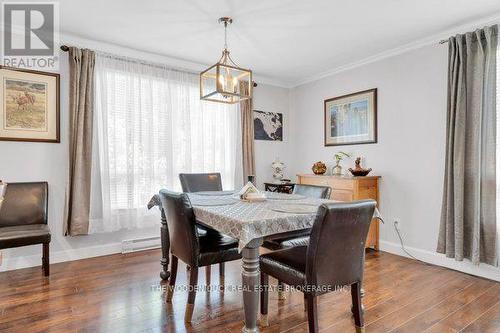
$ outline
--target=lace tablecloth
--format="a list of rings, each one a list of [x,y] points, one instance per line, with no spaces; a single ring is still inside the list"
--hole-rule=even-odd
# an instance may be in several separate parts
[[[196,219],[220,232],[239,240],[239,250],[243,249],[248,243],[254,239],[275,234],[303,229],[311,228],[316,217],[317,213],[289,213],[272,210],[278,205],[292,205],[302,204],[319,206],[324,203],[335,202],[331,200],[306,198],[290,200],[275,200],[269,199],[262,202],[245,202],[240,200],[236,200],[230,205],[226,201],[220,206],[215,204],[216,200],[227,200],[227,198],[212,196],[213,204],[205,204],[197,205],[200,200],[196,193],[188,194],[192,203]],[[375,211],[374,218],[380,218],[378,210]]]
[[[316,217],[317,213],[292,213],[282,212],[275,210],[277,206],[308,205],[313,205],[317,207],[324,203],[335,202],[334,200],[306,198],[299,199],[290,195],[290,200],[285,200],[282,195],[278,198],[272,199],[272,194],[266,201],[260,202],[248,202],[242,201],[233,196],[224,195],[218,196],[212,195],[208,196],[198,195],[195,193],[188,193],[197,220],[218,231],[239,240],[239,247],[240,251],[250,242],[254,239],[275,234],[304,229],[311,228]],[[148,204],[148,208],[155,206],[161,207],[161,203],[158,195],[154,195]],[[382,217],[377,209],[374,214],[374,218]]]

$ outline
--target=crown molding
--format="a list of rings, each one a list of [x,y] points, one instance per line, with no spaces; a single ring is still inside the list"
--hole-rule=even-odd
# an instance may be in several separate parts
[[[354,62],[339,66],[296,81],[285,80],[278,77],[271,77],[257,73],[253,73],[254,79],[257,83],[291,89],[309,83],[346,71],[372,63],[388,58],[399,55],[433,44],[437,46],[440,40],[447,39],[451,36],[460,33],[464,33],[489,24],[500,23],[500,12],[493,15],[453,27],[432,35],[379,53]],[[164,64],[182,70],[198,72],[212,64],[198,63],[162,54],[136,49],[126,46],[88,38],[69,32],[61,32],[60,36],[61,44],[69,44],[81,47],[85,47],[109,53],[113,53],[118,55],[131,57]]]
[[[75,46],[92,49],[98,51],[115,54],[121,56],[139,59],[154,62],[160,64],[164,64],[170,67],[191,72],[200,72],[213,64],[205,64],[186,60],[158,53],[141,50],[118,44],[108,42],[100,40],[92,39],[68,32],[60,32],[60,44],[66,44],[69,46]],[[259,84],[263,84],[281,87],[284,88],[291,88],[290,83],[279,79],[259,74],[260,73],[253,73],[253,79]]]
[[[360,60],[325,71],[308,77],[291,84],[291,88],[293,88],[325,78],[339,73],[359,67],[388,58],[399,55],[430,45],[435,44],[439,47],[439,41],[446,39],[456,34],[463,33],[479,28],[485,25],[500,23],[500,13],[493,14],[494,15],[467,23],[441,32],[403,45],[365,58]]]

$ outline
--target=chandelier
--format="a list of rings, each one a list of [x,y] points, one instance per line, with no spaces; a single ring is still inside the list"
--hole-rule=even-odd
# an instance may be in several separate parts
[[[224,47],[221,57],[217,63],[200,73],[200,99],[210,101],[232,104],[248,99],[252,98],[252,90],[253,86],[252,79],[252,71],[237,66],[235,62],[231,59],[227,44],[227,26],[233,22],[232,18],[228,17],[222,17],[217,21],[224,24],[224,31],[225,35],[224,42]]]

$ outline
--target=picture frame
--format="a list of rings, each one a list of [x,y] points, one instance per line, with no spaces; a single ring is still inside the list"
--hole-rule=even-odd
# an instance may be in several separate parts
[[[257,110],[253,110],[254,132],[254,140],[273,141],[283,141],[284,119],[282,113],[274,112],[269,112]]]
[[[378,138],[377,119],[377,88],[375,88],[324,100],[324,146],[333,146],[377,143]]]
[[[0,141],[14,141],[60,143],[60,75],[56,73],[38,71],[0,66]]]

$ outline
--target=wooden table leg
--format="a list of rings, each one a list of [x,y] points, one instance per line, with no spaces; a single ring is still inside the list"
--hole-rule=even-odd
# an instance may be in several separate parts
[[[166,217],[163,209],[160,209],[161,213],[161,238],[162,256],[161,263],[162,269],[160,273],[161,280],[168,280],[170,276],[170,272],[168,271],[168,267],[170,259],[169,257],[170,245],[169,234]]]
[[[245,325],[242,330],[243,333],[258,333],[259,329],[257,325],[257,320],[259,304],[259,288],[260,280],[259,257],[259,248],[262,244],[262,239],[255,239],[248,244],[242,251],[242,272],[243,294],[245,321]]]

